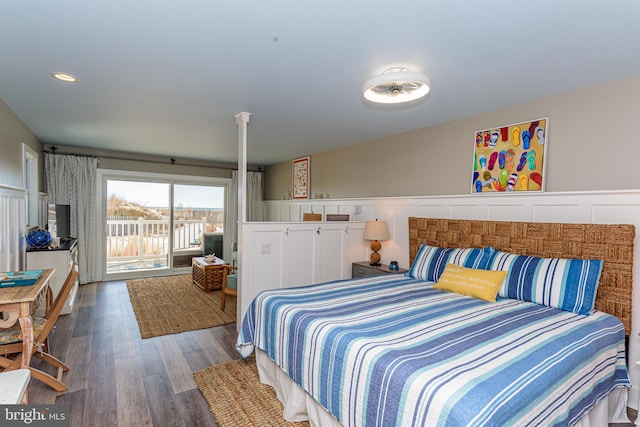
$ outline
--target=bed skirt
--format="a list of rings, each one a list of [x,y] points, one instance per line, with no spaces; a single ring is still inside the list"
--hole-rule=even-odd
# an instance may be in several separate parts
[[[339,427],[343,425],[319,404],[278,367],[263,350],[255,349],[256,361],[261,383],[271,386],[275,390],[277,398],[284,404],[283,417],[289,422],[309,421],[311,427]],[[582,417],[575,427],[597,427],[606,426],[610,423],[629,423],[626,410],[628,392],[627,388],[618,388],[608,395],[608,399],[604,399],[595,406],[589,413]]]

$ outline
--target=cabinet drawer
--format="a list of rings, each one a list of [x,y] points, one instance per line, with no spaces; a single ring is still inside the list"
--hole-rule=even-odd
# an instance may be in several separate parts
[[[367,262],[356,262],[352,264],[352,278],[372,276],[380,275],[405,273],[409,270],[402,268],[391,270],[389,269],[389,265],[385,264],[382,264],[378,266],[372,266]]]
[[[369,268],[365,266],[354,264],[352,266],[352,277],[354,278],[359,277],[376,276],[374,275],[386,274],[375,268]]]

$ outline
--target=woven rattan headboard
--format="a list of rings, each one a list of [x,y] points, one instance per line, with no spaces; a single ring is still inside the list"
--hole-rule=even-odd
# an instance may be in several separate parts
[[[543,257],[581,258],[586,259],[600,259],[604,260],[595,309],[617,316],[624,323],[627,336],[631,329],[633,249],[635,225],[619,225],[517,222],[443,219],[409,217],[409,256],[412,264],[421,243],[442,247],[480,247],[491,246],[502,251]]]

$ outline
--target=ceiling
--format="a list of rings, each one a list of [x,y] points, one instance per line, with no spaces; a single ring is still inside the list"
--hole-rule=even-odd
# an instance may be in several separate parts
[[[237,130],[234,117],[238,112],[250,112],[248,161],[255,165],[266,165],[465,117],[588,86],[640,74],[640,0],[540,0],[533,2],[502,0],[341,1],[247,0],[241,2],[202,0],[158,0],[60,1],[23,0],[0,2],[0,97],[44,143],[169,157],[229,162],[237,161]],[[363,99],[361,89],[366,80],[398,65],[429,75],[433,88],[427,99],[404,105],[373,105]],[[59,71],[75,74],[80,81],[72,85],[54,80],[50,74]]]

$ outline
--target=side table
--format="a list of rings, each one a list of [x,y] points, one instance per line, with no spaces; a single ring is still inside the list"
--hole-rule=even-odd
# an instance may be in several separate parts
[[[363,262],[356,262],[352,263],[352,278],[372,276],[388,274],[399,273],[406,273],[409,269],[400,268],[397,270],[390,270],[388,264],[383,264],[379,266],[373,266],[367,261]]]
[[[192,281],[206,292],[208,292],[221,289],[222,285],[222,280],[224,272],[224,265],[229,264],[221,259],[216,257],[214,262],[208,262],[202,257],[194,257],[192,260]]]

